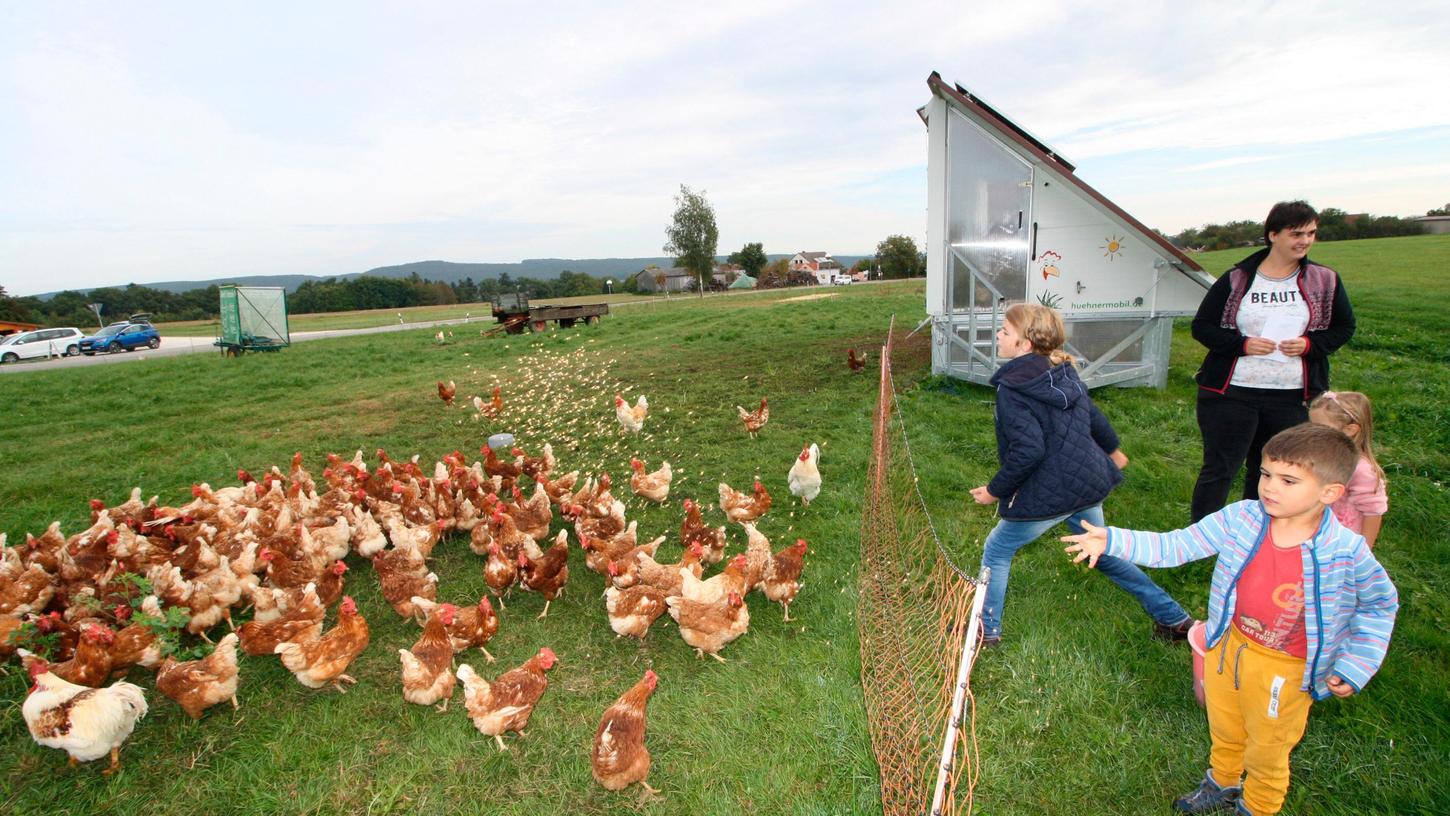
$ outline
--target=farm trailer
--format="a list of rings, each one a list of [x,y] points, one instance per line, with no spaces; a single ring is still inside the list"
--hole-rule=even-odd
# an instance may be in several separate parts
[[[596,325],[601,317],[609,314],[608,303],[565,305],[545,305],[531,306],[526,295],[522,293],[502,294],[494,298],[492,312],[496,320],[502,325],[498,326],[512,335],[529,331],[536,333],[546,331],[549,322],[555,322],[562,328],[570,328],[577,322],[581,321],[588,325]]]

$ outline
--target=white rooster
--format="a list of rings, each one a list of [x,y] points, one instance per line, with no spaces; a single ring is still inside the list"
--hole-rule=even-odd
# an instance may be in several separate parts
[[[149,710],[141,688],[128,682],[117,682],[106,688],[93,688],[72,684],[51,673],[47,662],[32,656],[27,666],[35,685],[22,706],[23,717],[35,741],[42,746],[66,750],[73,765],[98,759],[110,753],[111,763],[104,773],[109,776],[118,769],[120,747],[133,731],[136,724]]]
[[[789,489],[792,494],[801,498],[803,505],[808,506],[810,502],[816,498],[821,489],[822,479],[818,469],[819,449],[814,442],[804,448],[793,464],[788,474]]]
[[[637,433],[641,430],[648,413],[649,405],[647,398],[642,395],[638,398],[634,406],[630,407],[621,394],[616,394],[615,401],[616,416],[622,427],[630,433]]]

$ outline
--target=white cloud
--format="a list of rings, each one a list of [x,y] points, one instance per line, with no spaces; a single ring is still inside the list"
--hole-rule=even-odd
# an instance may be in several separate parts
[[[1180,167],[1176,172],[1183,173],[1190,173],[1221,169],[1271,161],[1275,157],[1264,155],[1257,156],[1245,156],[1214,160]]]
[[[0,133],[0,187],[0,284],[13,291],[257,273],[335,274],[422,258],[473,260],[658,254],[679,183],[708,191],[721,223],[721,252],[755,239],[776,253],[811,247],[845,253],[868,251],[889,232],[921,236],[925,221],[925,131],[912,111],[927,99],[926,76],[933,69],[968,86],[1081,165],[1080,172],[1146,223],[1166,227],[1251,215],[1298,182],[1283,146],[1333,153],[1349,140],[1385,133],[1385,150],[1404,149],[1403,131],[1450,126],[1450,106],[1426,78],[1450,74],[1449,28],[1431,5],[1343,4],[1316,10],[1278,5],[1104,7],[1066,2],[971,5],[929,2],[900,5],[757,2],[683,11],[676,3],[374,7],[311,5],[268,13],[181,5],[144,12],[43,5],[12,13],[16,24],[0,34],[0,105],[15,114]],[[1354,162],[1311,179],[1318,198],[1396,212],[1445,176],[1401,174],[1412,162]],[[1171,189],[1157,189],[1133,177],[1142,155],[1176,168]],[[1215,184],[1231,170],[1237,187]]]

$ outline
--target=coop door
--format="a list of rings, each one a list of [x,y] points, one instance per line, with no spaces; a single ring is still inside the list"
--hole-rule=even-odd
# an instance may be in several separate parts
[[[1033,167],[954,109],[949,119],[948,152],[948,301],[955,312],[990,309],[995,302],[1025,301],[1029,262]]]

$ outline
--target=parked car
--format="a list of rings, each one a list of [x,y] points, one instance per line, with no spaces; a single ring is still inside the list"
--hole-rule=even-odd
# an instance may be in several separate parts
[[[0,363],[12,363],[20,360],[53,356],[74,356],[80,353],[80,342],[85,334],[75,327],[36,330],[14,334],[0,340]]]
[[[130,351],[144,346],[153,349],[158,348],[160,344],[160,333],[146,320],[135,316],[130,320],[116,322],[90,336],[83,338],[79,343],[80,353],[90,356],[98,352],[111,352]]]
[[[855,282],[849,275],[839,275],[832,279],[832,285],[849,285]]]

